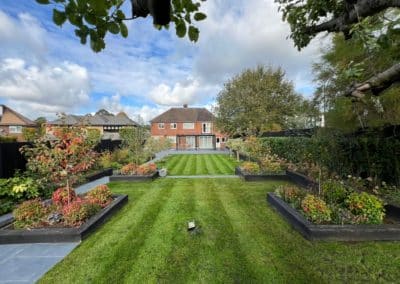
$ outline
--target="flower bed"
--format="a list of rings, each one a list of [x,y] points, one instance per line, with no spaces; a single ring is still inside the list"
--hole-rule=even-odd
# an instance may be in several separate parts
[[[116,174],[115,174],[110,177],[110,181],[151,181],[158,177],[159,175],[157,170],[157,166],[153,163],[145,164],[138,166],[132,163],[130,163],[121,168],[121,170],[116,172]]]
[[[287,203],[273,193],[268,193],[267,198],[268,202],[299,232],[306,238],[310,240],[341,241],[373,241],[382,240],[391,241],[400,240],[400,224],[363,225],[320,225],[314,224],[309,221],[301,214]],[[393,215],[389,207],[386,207],[386,212],[388,216],[394,216],[395,218],[399,216],[393,212]]]
[[[9,220],[11,223],[4,225],[0,230],[0,243],[51,242],[64,242],[77,241],[81,240],[101,224],[103,223],[105,219],[122,206],[127,200],[127,195],[113,195],[106,185],[100,185],[86,194],[77,196],[73,190],[65,188],[60,188],[54,192],[51,200],[42,201],[39,199],[32,199],[24,202],[17,207],[12,214],[14,218]]]
[[[278,187],[274,193],[269,193],[267,198],[269,203],[281,213],[302,235],[311,240],[337,240],[348,241],[371,240],[400,240],[400,215],[390,206],[385,207],[383,202],[375,196],[364,192],[358,192],[346,186],[341,182],[333,180],[329,180],[322,184],[320,195],[312,194],[310,190],[305,190],[292,185]]]

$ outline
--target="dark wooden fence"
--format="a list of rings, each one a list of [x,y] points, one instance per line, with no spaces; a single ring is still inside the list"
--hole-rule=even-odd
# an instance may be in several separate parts
[[[24,171],[26,168],[26,161],[25,157],[21,154],[19,150],[22,146],[27,145],[32,145],[28,142],[6,142],[4,143],[0,143],[0,178],[8,178],[13,176],[16,170]],[[113,151],[118,148],[121,144],[121,140],[101,140],[101,142],[96,146],[94,150],[99,153],[106,151]]]

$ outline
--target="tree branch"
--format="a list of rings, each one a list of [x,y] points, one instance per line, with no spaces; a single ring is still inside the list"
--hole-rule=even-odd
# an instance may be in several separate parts
[[[352,9],[344,11],[341,15],[330,20],[317,25],[310,26],[306,28],[305,33],[310,35],[314,35],[320,32],[326,31],[331,32],[345,32],[349,31],[352,24],[357,23],[361,19],[378,13],[388,8],[395,7],[400,7],[400,0],[360,0],[356,1],[346,1],[347,3],[356,2],[352,7]]]
[[[358,98],[359,99],[364,97],[366,92],[372,92],[372,94],[378,96],[384,90],[388,88],[393,84],[400,81],[400,63],[398,63],[384,71],[374,76],[362,83],[354,85],[347,90],[344,94],[345,96]]]

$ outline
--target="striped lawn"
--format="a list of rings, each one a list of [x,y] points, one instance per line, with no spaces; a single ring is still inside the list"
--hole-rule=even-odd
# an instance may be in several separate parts
[[[168,157],[162,167],[166,167],[169,175],[233,175],[235,165],[237,164],[235,160],[231,158],[227,155],[221,154],[201,154],[197,155],[193,154],[187,154],[182,155],[173,155]]]
[[[273,190],[279,183],[246,183],[238,179],[161,179],[148,183],[113,183],[109,185],[115,193],[125,193],[129,195],[129,203],[97,231],[79,245],[74,251],[58,264],[41,279],[40,283],[303,283],[381,283],[385,282],[396,283],[400,278],[400,244],[396,242],[372,242],[352,243],[318,242],[312,243],[304,239],[285,222],[265,201],[266,193]],[[188,233],[186,228],[188,220],[195,220],[199,228],[195,234]]]

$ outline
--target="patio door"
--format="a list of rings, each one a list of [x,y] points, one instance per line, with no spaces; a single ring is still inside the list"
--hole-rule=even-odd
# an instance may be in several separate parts
[[[195,144],[195,136],[186,136],[186,149],[195,149],[196,145]]]
[[[199,139],[199,148],[202,149],[214,149],[213,140],[213,136],[200,136]]]

